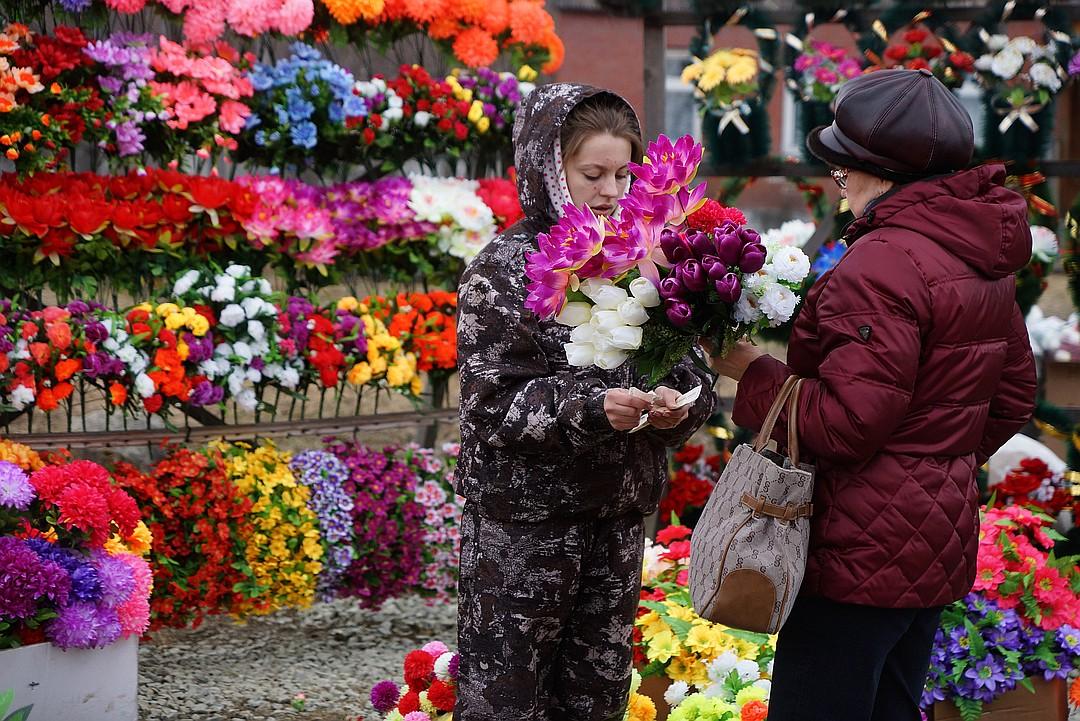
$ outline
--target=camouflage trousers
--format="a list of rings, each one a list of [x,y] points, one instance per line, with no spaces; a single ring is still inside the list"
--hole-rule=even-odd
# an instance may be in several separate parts
[[[640,593],[644,529],[643,519],[638,513],[605,520],[566,519],[530,524],[494,520],[484,516],[476,505],[467,503],[462,521],[458,635],[460,662],[455,721],[621,721],[627,705],[632,659],[631,635]]]

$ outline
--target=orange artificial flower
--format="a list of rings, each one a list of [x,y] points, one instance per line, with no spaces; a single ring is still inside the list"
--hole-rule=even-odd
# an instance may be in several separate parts
[[[457,0],[451,9],[459,20],[466,24],[473,25],[481,25],[488,10],[488,0]]]
[[[426,24],[431,22],[445,13],[446,5],[445,0],[404,0],[404,4],[406,15],[411,19],[419,23]]]
[[[50,412],[58,407],[58,403],[55,394],[51,388],[41,388],[38,392],[36,398],[36,404],[39,409],[45,412]]]
[[[509,23],[511,31],[511,41],[529,45],[543,45],[548,33],[554,32],[555,25],[552,17],[543,7],[529,0],[513,0],[509,5]]]
[[[18,159],[19,155],[18,151],[13,148],[9,148],[5,154],[7,158],[13,161]]]
[[[450,17],[443,17],[435,20],[428,26],[427,33],[433,40],[448,40],[455,37],[461,29],[461,25],[457,19]]]
[[[468,67],[476,68],[491,66],[499,56],[499,49],[498,45],[492,36],[480,28],[470,27],[460,33],[453,44],[453,51],[455,55],[462,63]]]
[[[741,708],[741,721],[763,721],[767,718],[768,712],[768,708],[766,704],[758,699],[747,703]]]
[[[543,65],[542,70],[545,74],[552,74],[558,71],[561,67],[565,58],[565,47],[562,41],[553,30],[545,36],[543,43],[549,54],[549,60]]]
[[[508,28],[510,16],[508,0],[489,0],[487,3],[487,10],[480,24],[485,30],[495,36],[501,35]]]
[[[58,350],[65,351],[71,346],[72,340],[71,329],[67,323],[60,322],[58,323],[46,323],[46,333],[49,340]]]
[[[111,403],[116,406],[120,406],[125,404],[127,400],[127,390],[123,385],[116,381],[115,381],[109,386],[110,399]]]
[[[12,111],[16,105],[14,95],[9,93],[0,93],[0,113],[4,113]]]
[[[30,343],[28,347],[31,357],[37,365],[42,366],[47,365],[51,355],[51,350],[49,344],[42,342]]]
[[[82,362],[78,360],[69,358],[56,363],[55,374],[57,381],[66,381],[72,377],[82,366]]]

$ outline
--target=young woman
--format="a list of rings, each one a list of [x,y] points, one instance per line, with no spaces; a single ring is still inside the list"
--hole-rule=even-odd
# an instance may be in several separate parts
[[[833,126],[813,130],[807,144],[815,155],[834,167],[833,175],[857,218],[847,231],[848,253],[810,291],[792,334],[786,364],[745,343],[712,364],[719,372],[740,382],[732,420],[743,427],[759,428],[782,383],[793,373],[804,378],[798,420],[800,451],[818,464],[808,563],[802,593],[779,635],[768,721],[915,721],[941,608],[968,593],[975,578],[978,535],[978,495],[974,471],[1028,420],[1035,402],[1035,370],[1026,328],[1015,299],[1014,273],[1028,262],[1032,249],[1024,197],[1004,187],[1005,169],[997,164],[966,170],[974,148],[971,119],[955,97],[927,71],[889,69],[847,82],[837,98]]]
[[[538,87],[524,102],[514,130],[515,156],[524,219],[493,241],[467,269],[460,288],[458,324],[462,449],[457,474],[458,490],[467,500],[462,526],[459,609],[458,721],[597,721],[622,718],[627,701],[631,667],[631,632],[639,597],[645,517],[655,510],[666,478],[666,447],[682,445],[713,411],[712,377],[686,359],[656,390],[659,399],[653,407],[628,391],[645,385],[628,363],[612,371],[570,367],[562,344],[569,342],[570,328],[540,320],[526,309],[525,255],[536,248],[536,236],[552,227],[565,203],[588,204],[596,214],[611,215],[631,182],[627,164],[642,157],[641,133],[632,108],[614,93],[580,85],[555,84]],[[701,385],[704,391],[692,408],[670,409],[676,395]],[[629,435],[644,411],[650,411],[651,428]]]

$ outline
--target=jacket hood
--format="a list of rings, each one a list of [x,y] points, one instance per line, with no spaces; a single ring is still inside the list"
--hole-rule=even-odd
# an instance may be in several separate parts
[[[948,175],[910,183],[883,197],[861,218],[853,222],[849,235],[853,239],[878,228],[903,228],[925,236],[968,264],[982,275],[991,278],[1001,278],[1017,272],[1030,261],[1032,246],[1026,198],[1003,186],[1006,175],[1004,165],[990,164]]]
[[[537,87],[521,103],[513,129],[513,141],[518,190],[521,207],[526,219],[551,225],[557,221],[557,214],[546,190],[543,175],[546,165],[554,152],[555,142],[572,110],[583,101],[597,95],[608,95],[625,104],[634,117],[639,136],[640,124],[632,107],[624,98],[610,91],[586,85],[563,83],[554,83]]]

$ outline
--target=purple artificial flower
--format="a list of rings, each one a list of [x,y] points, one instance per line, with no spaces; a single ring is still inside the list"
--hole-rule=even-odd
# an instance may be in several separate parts
[[[31,547],[29,542],[12,536],[1,536],[0,541],[0,618],[24,619],[35,615],[40,600],[47,599],[58,605],[67,604],[71,586],[67,572],[61,565],[51,560],[41,558]]]
[[[661,231],[660,240],[661,248],[669,261],[675,263],[694,257],[693,249],[685,236],[670,228],[666,228]]]
[[[1006,679],[1002,671],[1001,663],[994,653],[987,653],[986,657],[976,662],[975,666],[967,669],[964,673],[965,677],[973,681],[977,689],[984,689],[992,694],[999,686],[1004,684]]]
[[[1074,656],[1080,656],[1080,630],[1066,624],[1057,629],[1057,640],[1063,650]]]
[[[26,474],[20,467],[10,462],[0,461],[0,507],[4,506],[18,510],[26,510],[35,497],[35,493],[33,487],[30,483]]]
[[[732,304],[737,302],[741,296],[742,291],[741,282],[736,274],[730,272],[722,278],[714,283],[715,288],[721,302]]]
[[[332,454],[325,451],[314,450],[303,452],[294,457],[290,465],[298,480],[312,490],[307,505],[317,516],[322,539],[328,550],[317,583],[317,592],[322,599],[327,600],[335,597],[342,577],[354,558],[352,547],[353,539],[353,499],[345,490],[345,484],[349,477],[349,472],[342,461]]]
[[[72,648],[92,648],[96,643],[98,636],[99,613],[95,604],[84,602],[74,602],[58,610],[58,616],[47,624],[45,628],[46,635],[53,644],[65,650]]]
[[[737,266],[739,263],[743,247],[745,243],[734,229],[729,229],[721,228],[716,231],[716,254],[723,263],[730,267]]]
[[[39,538],[26,540],[27,545],[36,552],[41,559],[54,562],[64,569],[70,580],[70,592],[73,599],[84,602],[97,602],[101,596],[101,586],[96,568],[85,558],[73,550],[57,546]]]
[[[90,306],[83,300],[76,299],[69,302],[66,307],[66,310],[73,315],[80,316],[90,312]]]
[[[460,666],[460,657],[456,652],[452,657],[449,664],[448,673],[451,679],[457,680]]]
[[[660,296],[667,300],[676,300],[684,297],[686,290],[679,279],[675,276],[669,276],[661,281],[658,290]]]
[[[766,249],[760,244],[755,243],[745,245],[740,255],[739,266],[740,271],[747,274],[757,273],[764,266],[766,258]]]
[[[70,13],[80,13],[92,4],[92,0],[60,0],[60,4],[64,10]]]
[[[672,325],[678,328],[682,328],[688,325],[692,319],[692,308],[685,302],[673,299],[668,299],[665,304],[665,313],[667,318]]]
[[[1080,52],[1079,50],[1075,56],[1069,61],[1068,68],[1068,73],[1071,75],[1080,75]]]
[[[134,121],[118,123],[115,133],[118,153],[121,157],[138,154],[145,148],[143,144],[146,139],[145,135]]]
[[[191,392],[188,402],[191,406],[198,407],[217,404],[221,402],[224,398],[224,389],[218,386],[213,385],[210,381],[204,380],[194,387]]]
[[[728,274],[729,269],[717,256],[707,255],[701,259],[701,264],[706,273],[711,281],[718,281]]]
[[[101,343],[108,339],[109,335],[108,331],[104,324],[98,321],[91,321],[84,326],[84,332],[88,341],[96,344]]]
[[[682,262],[675,267],[676,276],[684,287],[690,292],[703,292],[708,286],[708,278],[701,264],[696,259],[689,259]]]
[[[385,680],[376,684],[372,689],[370,693],[370,700],[373,707],[380,713],[385,714],[394,709],[400,699],[401,693],[400,689],[393,681]]]
[[[96,569],[101,587],[101,593],[100,604],[114,609],[129,599],[135,587],[134,575],[130,566],[120,558],[100,550],[95,550],[91,555],[91,561]]]
[[[717,251],[716,244],[710,235],[699,231],[696,231],[689,234],[687,238],[695,254],[699,259],[705,256],[714,255]]]
[[[187,360],[191,363],[196,364],[200,363],[213,357],[214,349],[214,343],[212,337],[208,334],[198,338],[189,332],[185,332],[182,337],[184,343],[188,346],[189,352]]]

